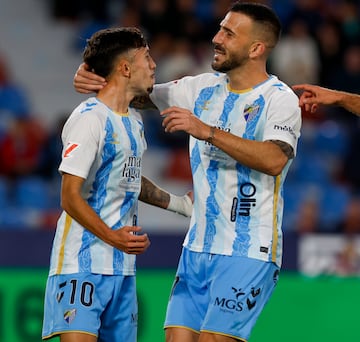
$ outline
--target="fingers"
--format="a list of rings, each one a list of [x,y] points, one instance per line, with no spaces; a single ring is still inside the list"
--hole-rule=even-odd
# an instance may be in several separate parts
[[[74,81],[74,83],[73,84],[77,92],[84,94],[88,94],[92,93],[97,92],[103,88],[103,86],[98,86],[100,85],[94,86],[92,85],[79,83]]]
[[[296,84],[298,85],[294,85],[291,87],[295,90],[304,90],[308,87],[307,86],[306,84]]]
[[[172,133],[177,131],[184,130],[185,132],[185,128],[184,121],[181,119],[177,119],[169,117],[166,117],[163,121],[162,125],[165,129],[165,132]]]
[[[120,240],[116,243],[117,248],[123,251],[128,254],[133,254],[137,255],[145,252],[150,245],[150,241],[147,234],[137,235],[135,234],[141,231],[141,227],[135,226],[126,226],[118,231],[119,237]]]
[[[317,111],[318,107],[318,105],[316,104],[312,104],[310,109],[311,113],[315,113]]]
[[[150,241],[148,238],[147,234],[143,234],[145,235],[135,236],[137,238],[128,243],[127,249],[127,253],[130,254],[136,254],[134,255],[140,254],[145,252],[150,245]]]
[[[165,133],[166,132],[172,133],[180,130],[186,130],[189,124],[191,119],[192,113],[188,110],[173,106],[166,109],[160,113],[164,118],[162,124],[162,125],[165,129]]]
[[[294,90],[307,91],[311,92],[317,89],[318,87],[318,86],[307,84],[296,84],[298,85],[293,85],[292,87]]]
[[[75,74],[73,81],[73,84],[75,88],[78,92],[86,94],[96,92],[100,90],[106,85],[106,81],[103,77],[99,76],[92,72],[88,70],[86,64],[82,63]]]
[[[180,108],[173,106],[171,107],[170,107],[164,110],[160,113],[162,116],[166,116],[170,114],[172,114],[179,111],[177,110]]]

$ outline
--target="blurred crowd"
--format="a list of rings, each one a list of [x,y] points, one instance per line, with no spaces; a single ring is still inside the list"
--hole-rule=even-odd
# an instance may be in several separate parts
[[[315,114],[303,113],[303,127],[297,155],[289,174],[285,190],[284,230],[302,233],[315,232],[333,232],[360,233],[360,118],[337,107],[323,107]],[[211,71],[212,46],[211,40],[232,0],[53,0],[47,3],[49,16],[54,20],[66,23],[77,31],[76,37],[82,37],[73,42],[72,48],[81,53],[87,38],[99,29],[111,26],[138,26],[145,32],[150,45],[151,53],[157,64],[157,82],[164,82],[188,75]],[[1,57],[0,50],[0,204],[3,209],[0,215],[0,227],[29,227],[52,228],[59,210],[59,176],[57,172],[61,151],[60,132],[67,114],[61,115],[57,125],[51,129],[45,128],[32,111],[29,94],[13,80],[8,61]],[[275,9],[283,24],[283,37],[270,58],[269,71],[290,85],[306,82],[360,94],[360,2],[355,0],[270,0],[262,1]],[[164,177],[182,180],[190,180],[187,152],[187,137],[183,134],[168,135],[163,132],[159,116],[150,114],[144,116],[149,148],[156,147],[172,151]],[[12,211],[19,207],[30,214],[24,222]],[[40,217],[35,215],[37,209],[42,213]]]

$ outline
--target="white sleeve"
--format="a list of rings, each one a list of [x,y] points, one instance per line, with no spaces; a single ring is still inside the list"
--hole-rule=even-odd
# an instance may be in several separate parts
[[[190,82],[187,82],[193,78],[191,77],[184,77],[183,79],[155,85],[153,90],[151,94],[150,93],[150,98],[160,111],[161,111],[171,106],[176,106],[192,110],[191,105],[191,100],[189,92],[190,91],[189,87],[191,87]]]
[[[263,140],[280,140],[285,142],[292,146],[295,156],[296,154],[297,143],[300,136],[301,120],[301,111],[298,104],[298,99],[294,93],[290,90],[276,94],[272,100],[271,108],[267,116],[267,124],[264,133]]]
[[[59,167],[59,171],[69,173],[86,179],[92,166],[99,148],[99,119],[94,115],[78,115],[70,118],[64,127],[62,134],[63,147],[61,163]]]

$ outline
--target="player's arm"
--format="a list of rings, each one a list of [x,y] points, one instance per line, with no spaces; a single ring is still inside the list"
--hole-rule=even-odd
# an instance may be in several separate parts
[[[137,235],[133,234],[140,231],[141,227],[125,226],[118,230],[113,230],[108,226],[105,223],[87,203],[81,196],[81,189],[84,182],[83,178],[73,175],[64,172],[62,176],[61,197],[61,206],[72,218],[99,238],[110,245],[127,253],[132,254],[141,254],[146,250],[150,243],[146,234],[142,235]]]
[[[356,94],[349,93],[343,92],[337,92],[338,98],[338,99],[335,104],[344,108],[348,111],[360,116],[360,95]]]
[[[315,112],[318,105],[333,105],[340,106],[349,111],[357,115],[360,115],[360,95],[326,88],[315,85],[305,84],[300,84],[298,85],[294,85],[293,89],[297,91],[303,91],[299,99],[299,103],[300,107],[303,107],[306,111]]]
[[[177,107],[170,107],[161,113],[164,117],[163,124],[165,131],[170,133],[182,130],[200,140],[205,140],[222,150],[238,162],[252,169],[274,176],[279,175],[290,158],[293,158],[293,150],[291,146],[281,141],[255,141],[239,137],[232,134],[205,124],[189,111],[185,109]]]
[[[142,175],[141,184],[141,191],[139,196],[139,200],[145,203],[165,209],[175,212],[188,217],[191,216],[192,210],[192,190],[183,196],[179,196],[169,193],[162,189],[147,178]]]

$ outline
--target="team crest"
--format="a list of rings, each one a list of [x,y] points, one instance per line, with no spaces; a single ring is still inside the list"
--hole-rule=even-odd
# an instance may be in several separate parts
[[[260,108],[260,105],[246,105],[243,114],[246,121],[247,122],[251,121],[259,112]]]
[[[70,309],[72,310],[67,310],[64,314],[64,319],[68,324],[72,324],[71,323],[74,319],[76,315],[76,309]]]

